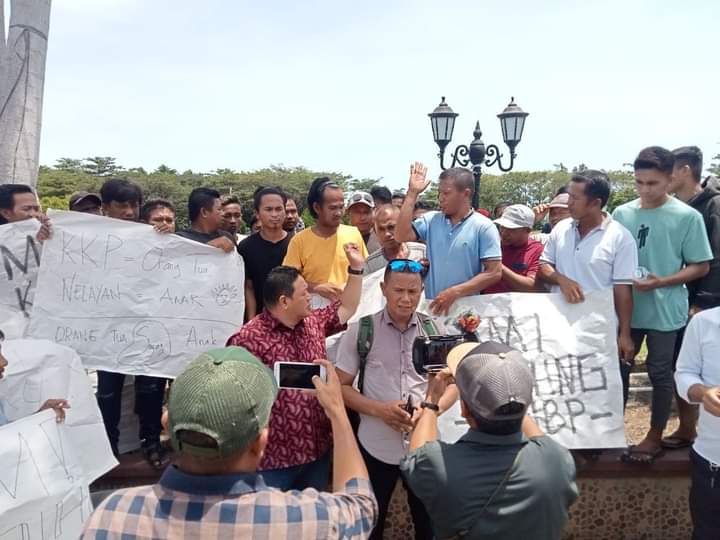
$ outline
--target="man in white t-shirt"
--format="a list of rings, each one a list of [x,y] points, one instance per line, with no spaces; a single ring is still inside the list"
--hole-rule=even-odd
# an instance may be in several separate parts
[[[678,359],[675,375],[678,394],[689,403],[701,405],[698,426],[698,434],[690,453],[692,476],[692,481],[689,499],[690,509],[694,527],[692,539],[720,539],[720,456],[720,363],[718,359],[720,355],[720,308],[714,308],[698,313],[692,317],[686,329]]]
[[[573,175],[570,185],[568,207],[572,217],[558,223],[551,232],[540,261],[541,267],[538,275],[541,280],[551,285],[554,292],[561,292],[569,303],[578,303],[584,300],[584,292],[613,287],[615,307],[619,327],[618,346],[621,360],[630,362],[635,354],[630,329],[633,305],[632,284],[637,266],[637,249],[634,239],[628,231],[603,210],[610,196],[610,183],[608,177],[603,171],[587,170]]]

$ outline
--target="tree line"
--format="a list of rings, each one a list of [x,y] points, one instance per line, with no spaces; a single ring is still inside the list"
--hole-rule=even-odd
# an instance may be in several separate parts
[[[252,171],[240,171],[224,168],[205,173],[188,170],[181,172],[164,164],[149,172],[141,167],[126,168],[119,164],[115,158],[107,156],[96,156],[83,159],[61,158],[52,166],[40,166],[38,190],[44,208],[67,209],[68,199],[73,192],[81,190],[96,192],[108,177],[123,177],[140,184],[147,198],[162,197],[176,204],[179,224],[184,227],[187,223],[187,198],[194,187],[205,186],[215,188],[223,194],[234,194],[242,201],[245,221],[249,223],[253,213],[252,194],[260,186],[279,186],[303,203],[308,189],[314,178],[324,176],[332,178],[347,191],[361,190],[368,191],[374,186],[384,184],[380,178],[357,178],[347,173],[334,171],[315,171],[302,167],[275,165]],[[588,168],[583,164],[570,168],[561,163],[548,171],[515,171],[501,175],[483,174],[481,178],[480,204],[491,211],[500,202],[522,203],[533,206],[550,200],[560,186],[566,185],[573,173]],[[632,170],[607,171],[613,183],[613,194],[608,206],[610,210],[636,197],[633,186]],[[437,185],[433,184],[422,198],[435,207],[437,200]],[[720,176],[720,155],[716,155],[708,171]],[[306,222],[312,223],[312,219],[305,208],[303,215]]]

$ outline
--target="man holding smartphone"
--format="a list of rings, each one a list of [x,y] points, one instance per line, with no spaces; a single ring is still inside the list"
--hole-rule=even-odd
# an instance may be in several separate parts
[[[387,264],[381,288],[387,302],[385,308],[371,316],[372,335],[366,355],[361,359],[359,334],[362,321],[351,324],[341,340],[336,361],[337,372],[343,387],[343,395],[346,405],[360,414],[358,434],[361,450],[379,506],[378,524],[370,538],[382,540],[384,524],[393,491],[400,476],[399,462],[408,452],[409,433],[413,428],[427,390],[427,378],[418,374],[413,366],[412,351],[415,338],[426,334],[422,317],[415,312],[423,293],[423,280],[424,266],[419,262],[406,259],[394,259]],[[428,515],[421,501],[410,491],[406,489],[417,539],[432,539],[432,529]],[[454,403],[454,396],[450,396],[439,404],[441,413]],[[361,391],[354,389],[353,382],[359,371],[363,371]]]
[[[363,269],[365,261],[358,243],[347,243],[343,247],[349,264],[347,270],[349,277],[340,299],[326,308],[311,310],[309,285],[296,268],[285,266],[276,267],[268,274],[263,291],[264,310],[228,339],[227,346],[243,346],[260,359],[268,368],[273,369],[276,362],[301,362],[310,363],[319,358],[327,358],[325,338],[345,329],[345,324],[356,311],[360,300]],[[282,389],[279,393],[272,412],[268,445],[259,467],[267,484],[284,490],[312,487],[320,491],[328,484],[331,437],[330,421],[316,400],[300,390]]]

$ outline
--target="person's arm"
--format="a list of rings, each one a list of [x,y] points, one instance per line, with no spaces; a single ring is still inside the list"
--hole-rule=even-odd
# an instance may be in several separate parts
[[[617,341],[618,343],[618,351],[620,355],[620,359],[626,362],[632,362],[635,354],[633,341],[631,337],[631,323],[633,307],[632,286],[627,284],[615,284],[613,288],[615,311],[618,319],[619,329]]]
[[[425,407],[421,411],[410,440],[410,452],[416,450],[429,442],[436,441],[438,437],[437,419],[442,411],[435,411]],[[452,392],[456,394],[457,390],[453,382],[453,377],[448,367],[435,375],[430,377],[425,401],[440,406],[442,402],[447,402],[446,395]]]
[[[232,240],[225,236],[221,236],[208,242],[207,245],[223,250],[226,253],[230,253],[236,250],[236,246]]]
[[[36,239],[41,243],[51,238],[52,234],[52,225],[50,220],[47,215],[43,213],[37,219],[40,221],[41,225],[36,235]]]
[[[689,263],[679,271],[669,276],[661,277],[651,273],[643,280],[635,280],[632,287],[641,292],[648,292],[656,289],[670,287],[687,283],[698,279],[705,276],[709,271],[709,261],[698,263]]]
[[[466,282],[448,288],[440,292],[430,304],[430,308],[434,314],[446,315],[454,302],[461,297],[478,294],[483,290],[499,282],[502,277],[502,265],[501,260],[483,260],[484,270]]]
[[[514,292],[536,292],[536,274],[525,276],[518,274],[508,267],[502,264],[502,279]]]
[[[333,436],[333,492],[342,492],[349,480],[360,479],[369,480],[368,473],[345,409],[340,381],[333,365],[325,359],[319,361],[325,367],[327,378],[327,383],[322,382],[318,376],[313,377],[317,397],[331,423]]]
[[[356,312],[361,299],[363,276],[349,273],[347,283],[340,298],[341,304],[338,310],[338,317],[341,324],[345,324]],[[362,272],[365,262],[365,260],[360,251],[358,246],[354,243],[348,243],[343,246],[349,263],[349,268],[356,271]]]
[[[581,288],[579,284],[556,271],[552,264],[542,262],[538,275],[541,281],[554,285],[559,286],[562,293],[568,303],[579,303],[584,301],[584,296]]]
[[[342,394],[346,406],[361,414],[376,417],[380,419],[393,429],[399,432],[408,431],[412,426],[412,419],[409,413],[403,409],[405,402],[401,400],[393,401],[382,401],[370,399],[359,392],[352,385],[356,375],[347,373],[340,369],[336,369],[342,388]]]
[[[422,163],[416,162],[410,168],[410,175],[408,189],[405,199],[401,207],[395,231],[395,238],[398,242],[413,241],[419,240],[412,224],[415,204],[419,195],[432,183],[426,178],[427,174],[427,169]]]
[[[248,321],[253,318],[257,315],[257,303],[255,295],[252,281],[246,279],[244,286],[245,295],[246,313],[246,318]]]
[[[542,430],[530,416],[526,414],[522,421],[521,428],[522,432],[527,438],[540,437],[546,435]]]

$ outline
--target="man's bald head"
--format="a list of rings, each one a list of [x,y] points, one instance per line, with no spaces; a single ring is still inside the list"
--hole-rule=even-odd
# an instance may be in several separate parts
[[[395,250],[399,244],[395,240],[395,230],[400,212],[400,209],[391,205],[384,205],[376,210],[374,223],[375,231],[377,237],[382,246],[386,250]]]

